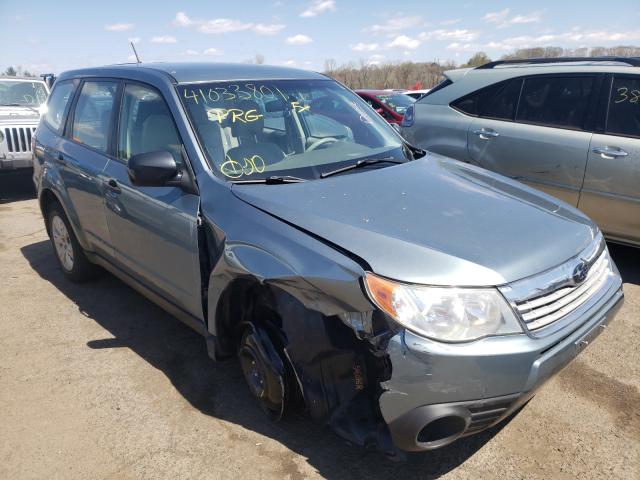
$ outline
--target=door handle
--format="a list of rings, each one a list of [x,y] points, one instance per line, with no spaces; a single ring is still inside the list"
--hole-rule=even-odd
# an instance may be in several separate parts
[[[116,180],[112,178],[107,181],[106,181],[105,185],[107,189],[117,194],[120,194],[122,190],[121,189],[118,184]]]
[[[480,129],[474,130],[472,133],[480,137],[481,139],[486,140],[500,136],[499,135],[499,133],[492,129],[482,128]]]
[[[65,159],[63,154],[62,153],[58,153],[57,157],[57,161],[60,165],[65,166],[67,165],[67,163]]]
[[[592,150],[595,153],[601,155],[602,158],[609,159],[614,159],[618,157],[624,157],[628,156],[628,152],[618,147],[604,146],[606,147],[597,147]]]

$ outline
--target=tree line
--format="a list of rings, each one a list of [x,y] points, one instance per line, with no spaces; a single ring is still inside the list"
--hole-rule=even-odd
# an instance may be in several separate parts
[[[32,73],[27,70],[23,70],[22,67],[18,66],[18,67],[9,66],[1,75],[5,76],[9,76],[16,77],[14,76],[29,77],[36,77],[36,75]]]
[[[415,62],[407,61],[403,62],[371,63],[364,60],[338,65],[334,59],[327,59],[324,64],[324,73],[341,82],[352,89],[370,88],[375,89],[385,89],[389,88],[404,89],[412,89],[431,88],[442,80],[444,71],[456,68],[477,67],[493,60],[484,52],[478,52],[471,56],[465,63],[458,65],[450,61]],[[632,46],[618,46],[614,47],[602,47],[578,48],[574,49],[559,47],[535,47],[518,49],[511,53],[504,55],[499,59],[512,60],[534,58],[579,57],[614,56],[623,57],[640,56],[640,47]]]

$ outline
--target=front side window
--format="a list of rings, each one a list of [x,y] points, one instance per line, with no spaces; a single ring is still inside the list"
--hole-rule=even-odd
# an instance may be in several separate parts
[[[120,114],[118,142],[118,158],[127,161],[134,155],[151,152],[164,151],[170,152],[179,166],[182,162],[182,144],[171,113],[166,103],[158,91],[150,87],[134,84],[129,84],[125,87]]]
[[[555,127],[579,129],[583,126],[594,82],[594,77],[585,76],[549,77],[542,76],[525,79],[516,116],[516,121]]]
[[[640,138],[640,77],[615,77],[613,83],[609,100],[609,106],[605,133],[613,135],[619,135]]]
[[[470,115],[501,120],[513,120],[520,93],[522,82],[521,77],[489,86],[465,96],[453,102],[451,105],[458,110]]]
[[[0,81],[0,106],[11,106],[38,107],[46,102],[48,94],[44,83],[40,81],[10,80],[4,79]]]
[[[118,82],[108,81],[88,81],[83,84],[75,109],[72,132],[73,140],[103,152],[107,152],[111,116]]]
[[[73,81],[66,81],[57,83],[48,101],[46,111],[43,118],[44,122],[50,127],[57,132],[60,131],[65,111],[70,99],[71,98],[75,88]]]
[[[228,180],[260,179],[276,175],[289,175],[307,179],[316,179],[324,172],[367,158],[390,157],[400,161],[406,159],[401,140],[382,118],[370,110],[362,99],[332,80],[259,80],[235,82],[220,82],[179,86],[178,91],[215,174]]]

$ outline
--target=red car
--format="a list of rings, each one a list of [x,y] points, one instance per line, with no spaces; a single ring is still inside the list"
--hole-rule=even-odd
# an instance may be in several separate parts
[[[415,99],[405,94],[384,90],[356,90],[355,92],[368,103],[382,116],[391,124],[400,124],[407,108],[415,102]]]

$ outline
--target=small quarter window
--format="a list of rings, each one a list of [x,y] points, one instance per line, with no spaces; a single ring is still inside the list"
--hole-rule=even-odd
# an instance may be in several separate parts
[[[73,140],[103,152],[107,151],[108,146],[110,122],[118,83],[110,81],[90,81],[84,83],[78,100],[75,109],[72,133]]]
[[[64,81],[56,85],[51,95],[47,104],[47,109],[42,121],[55,131],[60,132],[66,108],[73,94],[75,87],[74,83],[71,81]]]
[[[629,77],[616,77],[613,81],[609,102],[606,131],[607,134],[616,135],[628,136],[640,138],[640,77],[633,78]]]
[[[594,82],[594,77],[586,76],[576,76],[554,77],[541,76],[525,79],[516,117],[516,121],[554,127],[582,129]]]

